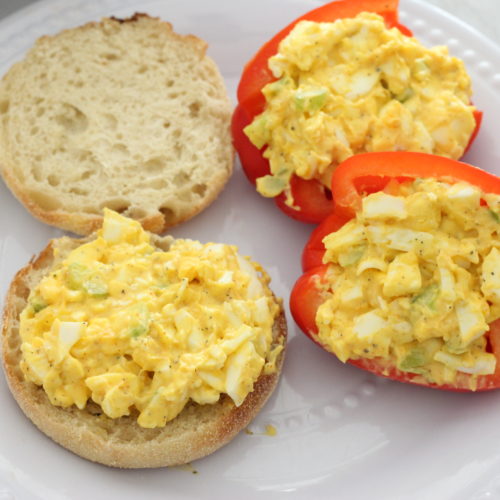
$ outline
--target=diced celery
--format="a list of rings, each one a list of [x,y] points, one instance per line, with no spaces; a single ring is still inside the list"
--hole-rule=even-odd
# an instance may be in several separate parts
[[[446,348],[450,353],[455,354],[462,354],[468,351],[469,350],[469,346],[464,346],[462,340],[459,338],[455,337],[450,339],[446,342]]]
[[[253,120],[251,124],[250,124],[244,128],[244,132],[252,143],[259,149],[269,142],[269,131],[266,122],[267,122],[265,113],[262,113]]]
[[[489,212],[493,219],[498,223],[500,223],[500,215],[494,211],[493,210],[489,210]]]
[[[48,306],[48,304],[39,296],[35,296],[30,299],[30,304],[36,314],[37,313]]]
[[[323,107],[326,102],[327,96],[327,90],[323,88],[317,88],[319,89],[303,90],[298,90],[295,92],[294,101],[296,107],[299,111],[314,112],[319,110]]]
[[[77,263],[73,263],[68,266],[66,274],[66,283],[69,288],[75,290],[81,289],[83,285],[84,281],[88,279],[89,274],[89,270],[87,267]]]
[[[425,288],[418,294],[412,297],[411,302],[413,304],[420,304],[425,306],[434,311],[436,310],[436,300],[439,295],[440,289],[439,285],[434,283],[430,285]]]
[[[66,283],[69,288],[75,290],[82,290],[92,297],[105,297],[108,293],[108,288],[105,282],[97,275],[93,275],[90,269],[83,265],[77,263],[73,263],[68,266],[66,274]]]
[[[273,197],[277,196],[283,192],[287,185],[287,182],[282,178],[271,175],[267,175],[257,179],[256,186],[257,184],[257,191],[261,194],[266,197]]]
[[[399,368],[404,371],[408,371],[418,373],[418,369],[426,365],[428,361],[427,353],[424,348],[420,347],[414,347],[408,354],[401,362]]]
[[[266,96],[275,96],[282,91],[284,86],[289,82],[289,79],[285,77],[282,78],[266,85],[263,90]]]
[[[415,60],[415,65],[414,67],[416,72],[428,72],[429,70],[429,68],[424,58],[420,58]]]
[[[135,338],[142,335],[147,333],[149,331],[150,323],[150,315],[149,310],[146,304],[138,304],[132,308],[131,313],[133,317],[132,324],[129,330],[129,335]]]
[[[347,267],[355,264],[359,262],[364,253],[366,249],[366,245],[359,245],[351,248],[350,252],[340,254],[338,259],[339,263],[342,267]]]
[[[134,337],[134,338],[144,334],[147,333],[148,329],[149,328],[144,325],[138,325],[136,326],[131,328],[130,331],[130,336]]]
[[[396,100],[397,100],[402,103],[406,102],[408,100],[414,95],[414,91],[410,88],[406,88],[404,91],[399,94],[395,96]]]
[[[160,282],[155,286],[159,289],[163,289],[161,290],[168,288],[169,284],[169,283],[164,282]]]
[[[105,298],[108,294],[108,288],[106,284],[98,277],[94,276],[90,280],[83,282],[83,287],[89,296],[99,298]]]

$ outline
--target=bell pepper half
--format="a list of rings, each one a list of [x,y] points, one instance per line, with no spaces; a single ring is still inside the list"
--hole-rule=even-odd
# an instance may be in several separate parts
[[[240,159],[244,172],[251,183],[256,184],[256,179],[270,173],[269,161],[261,155],[265,149],[259,150],[248,138],[242,130],[265,109],[265,99],[262,93],[262,88],[276,79],[268,68],[268,59],[277,53],[279,44],[299,21],[306,20],[321,22],[332,22],[339,19],[354,17],[359,13],[367,11],[381,15],[389,28],[395,27],[406,36],[412,36],[412,32],[398,21],[398,0],[340,0],[329,3],[311,11],[296,19],[263,45],[251,60],[246,64],[240,80],[237,93],[238,103],[232,118],[232,127],[233,142]],[[294,202],[294,209],[285,203],[285,194],[275,197],[275,204],[287,215],[297,220],[308,223],[319,223],[332,212],[331,193],[320,181],[315,179],[305,180],[293,174],[290,184],[291,192]],[[480,111],[473,113],[477,124],[466,150],[470,147],[479,129],[482,115]]]
[[[383,190],[390,190],[391,182],[397,181],[399,183],[420,178],[432,178],[452,184],[463,181],[478,187],[485,193],[500,194],[500,178],[490,173],[468,164],[438,156],[421,153],[401,152],[384,152],[360,154],[349,158],[336,169],[332,177],[333,211],[313,232],[304,249],[302,257],[303,274],[296,282],[290,296],[290,308],[294,319],[302,331],[315,342],[322,347],[317,338],[316,314],[319,307],[327,298],[324,285],[328,283],[328,264],[323,264],[323,257],[326,251],[323,242],[324,237],[340,229],[347,222],[352,219],[361,208],[363,196]],[[399,381],[446,390],[463,391],[470,391],[469,374],[459,373],[455,385],[440,385],[426,382],[415,374],[402,371],[381,358],[349,359],[348,363],[378,375]],[[494,374],[477,376],[476,390],[481,391],[500,388],[500,319],[490,323],[488,334],[488,350],[497,357],[496,370]]]

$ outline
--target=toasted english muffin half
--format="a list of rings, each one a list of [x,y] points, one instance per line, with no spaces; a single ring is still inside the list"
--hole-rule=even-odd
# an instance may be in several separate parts
[[[84,240],[65,237],[52,240],[45,249],[15,276],[7,293],[3,317],[2,340],[2,361],[8,384],[13,396],[27,417],[44,433],[65,448],[86,459],[113,467],[128,468],[147,468],[180,465],[204,457],[226,444],[248,425],[264,405],[276,387],[283,363],[284,349],[276,359],[276,370],[269,374],[262,373],[241,405],[237,407],[228,395],[223,394],[217,403],[201,405],[192,402],[188,403],[179,415],[164,426],[152,429],[140,427],[137,423],[137,413],[115,419],[108,418],[99,406],[90,400],[82,411],[75,406],[64,408],[52,405],[43,387],[26,380],[20,366],[21,357],[20,314],[27,304],[29,294],[53,266],[64,259],[70,251],[94,237],[90,236]],[[286,344],[287,328],[281,301],[277,300],[280,307],[273,326],[273,347]],[[155,237],[154,242],[159,249],[167,250],[173,238],[169,237]]]
[[[12,66],[0,83],[0,172],[11,191],[35,217],[48,224],[83,235],[88,235],[102,225],[102,208],[107,207],[140,221],[145,229],[157,233],[192,217],[208,206],[220,193],[232,172],[234,156],[230,132],[231,105],[222,78],[214,61],[206,55],[207,43],[192,35],[183,36],[174,32],[170,24],[142,13],[127,19],[108,18],[50,36],[41,37],[21,61]]]

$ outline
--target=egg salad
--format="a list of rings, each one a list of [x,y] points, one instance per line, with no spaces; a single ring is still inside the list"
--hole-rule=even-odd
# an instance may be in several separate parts
[[[388,29],[380,15],[364,12],[353,18],[338,20],[332,23],[300,21],[280,44],[278,53],[269,59],[269,68],[277,79],[263,88],[266,104],[265,110],[243,130],[258,149],[266,147],[263,154],[269,161],[271,174],[257,179],[257,189],[264,196],[273,197],[285,192],[288,206],[294,206],[289,186],[290,177],[294,174],[304,179],[319,179],[329,188],[333,167],[357,153],[376,151],[416,151],[440,155],[455,159],[461,157],[475,127],[474,107],[470,105],[471,83],[462,61],[450,56],[446,47],[425,48],[414,38],[407,37],[395,28]]]
[[[161,427],[178,415],[190,400],[200,404],[213,404],[225,393],[239,406],[253,389],[254,383],[262,373],[273,373],[276,369],[276,358],[284,346],[273,344],[273,325],[280,308],[268,287],[269,278],[258,265],[239,255],[235,246],[176,239],[165,252],[158,249],[138,223],[106,209],[103,225],[95,239],[74,249],[51,270],[32,291],[20,318],[20,334],[22,341],[22,370],[27,379],[43,387],[53,405],[64,407],[75,405],[82,410],[90,399],[100,405],[104,414],[111,418],[134,414],[140,426],[148,428]]]
[[[402,371],[421,375],[426,382],[452,385],[460,373],[470,374],[470,388],[475,389],[477,376],[495,373],[496,358],[489,350],[486,336],[490,323],[500,317],[500,196],[482,193],[479,188],[466,183],[449,184],[431,179],[420,180],[390,186],[389,192],[377,192],[363,198],[362,210],[339,230],[325,237],[323,241],[326,249],[323,261],[328,265],[330,284],[325,290],[327,299],[317,310],[318,341],[341,360],[366,358],[383,360]]]

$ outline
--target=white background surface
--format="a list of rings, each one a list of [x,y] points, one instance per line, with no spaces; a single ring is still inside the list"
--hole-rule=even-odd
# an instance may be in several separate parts
[[[481,500],[500,498],[500,393],[470,394],[445,393],[386,381],[340,363],[306,339],[290,321],[290,342],[281,384],[272,399],[250,428],[256,433],[252,437],[243,433],[216,454],[192,464],[199,474],[184,469],[121,471],[91,464],[60,448],[38,432],[19,410],[0,375],[0,499],[117,499],[124,500],[178,498],[268,498],[281,497],[296,498]],[[109,14],[124,16],[138,9],[171,20],[180,33],[194,32],[210,42],[210,53],[220,66],[232,97],[244,62],[271,35],[296,16],[321,3],[315,0],[211,0],[110,0],[82,1],[51,0],[34,5],[0,24],[0,74],[30,46],[36,37]],[[299,255],[311,228],[284,217],[270,202],[257,196],[238,169],[223,194],[207,211],[173,231],[173,235],[238,244],[243,254],[251,255],[270,271],[274,291],[287,300],[290,288],[300,272]],[[451,52],[464,59],[474,82],[476,106],[486,111],[483,128],[466,160],[500,174],[500,146],[497,130],[500,113],[500,72],[497,68],[500,50],[480,34],[423,2],[401,0],[402,19],[425,44],[449,44]],[[59,232],[33,220],[0,183],[0,298],[14,273]],[[492,0],[434,0],[451,9],[492,36],[500,11],[500,4]],[[275,437],[261,435],[267,423],[276,426],[278,433]]]
[[[428,3],[442,8],[457,17],[467,22],[493,40],[500,44],[500,30],[498,26],[498,21],[500,18],[500,0],[422,0]],[[0,19],[26,6],[34,3],[34,0],[0,0]],[[286,5],[288,0],[268,0],[277,4]],[[70,4],[72,0],[66,0]],[[91,2],[97,0],[88,0]]]

